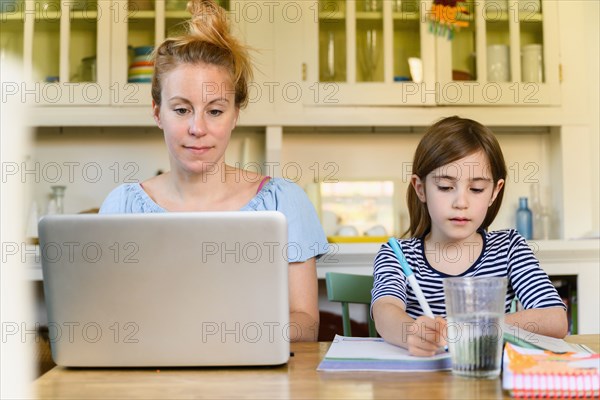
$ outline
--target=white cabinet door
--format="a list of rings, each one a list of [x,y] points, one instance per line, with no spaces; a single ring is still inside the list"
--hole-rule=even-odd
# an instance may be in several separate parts
[[[166,11],[165,0],[158,0],[153,2],[138,0],[117,0],[111,2],[112,30],[111,41],[111,104],[126,106],[146,106],[150,111],[151,101],[151,76],[153,69],[151,65],[142,65],[149,60],[149,56],[157,44],[161,43],[165,36],[167,23],[175,24],[189,18],[189,14],[185,10],[185,5],[181,5],[182,9]]]
[[[438,103],[444,105],[488,105],[492,106],[537,105],[551,105],[560,104],[557,20],[557,2],[534,0],[471,0],[459,4],[461,8],[454,19],[469,25],[456,31],[451,41],[446,34],[436,37],[436,71],[438,86]],[[437,11],[438,16],[448,14],[441,9]],[[432,9],[431,16],[436,14]]]
[[[427,25],[421,22],[429,2],[376,0],[311,0],[302,2],[305,10],[305,50],[300,61],[305,69],[303,78],[307,92],[314,95],[305,97],[305,106],[365,105],[374,106],[397,105],[435,105],[435,96],[425,94],[427,81],[433,87],[435,75],[434,60],[434,36],[426,33]],[[413,82],[408,63],[408,58],[420,58],[422,65],[420,82]],[[292,49],[288,49],[288,53],[293,58]]]
[[[27,0],[14,2],[14,8],[0,14],[2,21],[2,52],[11,51],[21,47],[16,53],[17,57],[22,57],[24,68],[24,81],[20,83],[19,91],[23,100],[29,104],[46,106],[57,105],[92,106],[109,104],[109,68],[110,44],[107,39],[110,35],[110,20],[108,16],[108,2],[96,2],[80,0],[62,1],[56,0],[42,1]]]
[[[186,28],[186,23],[191,17],[186,9],[188,1],[178,0],[158,0],[154,1],[140,0],[113,0],[111,7],[112,22],[111,63],[110,67],[111,75],[111,104],[126,106],[141,106],[151,108],[151,77],[153,69],[151,65],[145,65],[149,62],[151,52],[166,38],[176,36],[185,32]],[[236,1],[225,1],[221,0],[220,4],[228,10]]]
[[[375,106],[398,105],[554,105],[560,103],[557,19],[557,5],[555,1],[529,0],[468,0],[452,6],[439,2],[413,0],[389,1],[367,0],[311,0],[303,2],[305,10],[305,50],[301,62],[305,69],[304,76],[306,91],[314,95],[305,97],[305,106],[332,105],[364,105]],[[408,59],[419,58],[422,66],[420,72],[410,71]],[[462,26],[451,31],[448,24],[457,24]],[[291,48],[287,53],[294,58]]]

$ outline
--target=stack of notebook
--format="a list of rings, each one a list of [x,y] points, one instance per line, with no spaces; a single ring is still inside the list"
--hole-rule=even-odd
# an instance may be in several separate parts
[[[592,354],[585,352],[554,353],[546,350],[524,348],[507,342],[503,357],[503,373],[502,380],[504,389],[510,391],[512,396],[520,398],[597,398],[600,393],[600,354]]]

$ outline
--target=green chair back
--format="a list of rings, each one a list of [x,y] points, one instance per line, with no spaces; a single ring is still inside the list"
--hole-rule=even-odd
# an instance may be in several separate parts
[[[344,336],[352,336],[349,309],[349,303],[366,304],[370,309],[371,299],[371,290],[373,287],[373,276],[327,272],[326,276],[327,294],[330,301],[342,303],[342,310],[343,332]],[[368,311],[368,328],[370,337],[376,337],[377,335],[374,322]]]

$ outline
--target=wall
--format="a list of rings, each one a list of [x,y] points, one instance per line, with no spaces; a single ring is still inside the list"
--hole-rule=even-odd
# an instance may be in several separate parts
[[[415,149],[421,136],[422,129],[413,129],[408,132],[399,132],[389,129],[387,133],[367,132],[356,129],[338,130],[336,134],[327,129],[310,133],[291,129],[284,135],[281,165],[300,164],[302,173],[297,182],[303,186],[311,182],[318,173],[322,181],[327,176],[341,180],[394,180],[400,192],[398,208],[402,225],[399,230],[405,230],[408,226],[405,198],[406,189],[410,179],[410,167]],[[551,205],[550,190],[551,185],[549,152],[550,136],[547,130],[536,128],[494,128],[503,149],[508,170],[508,177],[503,206],[491,229],[515,228],[515,214],[519,196],[530,197],[532,184],[536,183],[540,185],[541,192],[545,194],[543,203]],[[297,168],[288,168],[293,175]],[[336,165],[334,171],[328,163]],[[553,234],[556,239],[558,230]]]
[[[23,181],[34,184],[34,199],[37,203],[40,215],[45,213],[53,185],[67,185],[65,195],[65,213],[76,213],[93,208],[98,208],[108,193],[120,184],[130,182],[141,182],[153,176],[160,170],[165,171],[169,170],[169,161],[162,133],[158,128],[116,128],[75,127],[71,128],[38,128],[34,147],[29,154],[29,159],[22,170],[32,171],[21,176]],[[251,128],[240,128],[233,133],[231,142],[226,153],[226,161],[234,165],[245,159],[253,159],[261,162],[264,158],[264,135]]]
[[[241,116],[240,123],[246,126],[256,126],[264,129],[265,125],[334,127],[340,124],[369,127],[422,127],[443,116],[456,114],[477,119],[490,126],[504,127],[519,126],[553,127],[554,139],[548,149],[536,148],[533,152],[540,153],[550,151],[553,156],[549,167],[553,177],[553,201],[555,209],[565,211],[566,223],[560,223],[561,237],[580,237],[600,230],[599,203],[599,159],[598,150],[600,133],[598,87],[599,66],[598,1],[564,1],[558,2],[559,24],[556,29],[559,33],[559,47],[563,76],[560,107],[309,107],[304,107],[300,104],[252,104]],[[303,28],[299,23],[278,34],[252,23],[243,33],[252,41],[261,43],[259,61],[262,73],[258,74],[262,80],[272,80],[283,74],[280,82],[287,82],[299,73],[297,58],[273,54],[272,48],[301,49]],[[153,123],[144,108],[143,116],[137,109],[112,108],[111,118],[126,125],[137,124],[150,127]],[[57,108],[48,107],[37,111],[38,120],[54,121]],[[74,111],[69,109],[74,121],[80,121],[85,112],[84,108]],[[110,152],[110,144],[98,140],[98,149],[103,148]],[[149,165],[144,177],[155,172],[153,167]],[[95,130],[85,129],[86,134]],[[106,190],[110,185],[106,184],[102,189]],[[584,27],[573,30],[573,26]]]
[[[67,185],[65,212],[75,213],[99,206],[106,195],[121,183],[142,181],[156,174],[158,170],[169,170],[168,158],[161,131],[155,128],[43,128],[38,130],[35,149],[26,170],[35,171],[24,176],[28,182],[40,180],[35,186],[34,196],[42,215],[45,211],[52,185]],[[410,176],[410,166],[414,151],[422,133],[422,128],[402,128],[379,130],[351,128],[323,129],[307,129],[291,128],[284,133],[280,165],[273,165],[260,171],[276,176],[284,176],[295,181],[303,187],[315,180],[337,179],[342,180],[394,180],[400,193],[398,203],[400,230],[407,229],[407,217],[404,199]],[[545,195],[543,203],[551,205],[550,184],[550,136],[547,130],[540,128],[494,128],[504,152],[509,174],[503,206],[492,229],[515,227],[514,218],[519,196],[531,196],[531,186],[537,182]],[[261,163],[264,159],[264,135],[254,129],[246,128],[235,131],[226,155],[230,164],[250,162]],[[244,143],[250,148],[244,151]]]
[[[600,232],[600,196],[599,192],[600,182],[600,147],[600,109],[600,22],[600,2],[596,1],[592,1],[587,3],[584,24],[584,30],[586,38],[585,52],[586,56],[585,64],[588,68],[586,75],[588,82],[588,90],[589,108],[590,112],[588,112],[591,142],[590,151],[592,159],[591,167],[592,175],[592,213],[593,229],[596,233]]]

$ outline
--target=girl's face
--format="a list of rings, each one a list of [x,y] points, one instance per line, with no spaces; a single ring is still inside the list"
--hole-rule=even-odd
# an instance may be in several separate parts
[[[224,155],[239,114],[239,109],[235,104],[235,90],[229,74],[223,67],[205,64],[183,64],[164,75],[162,83],[161,105],[156,105],[153,101],[153,111],[155,120],[159,128],[163,129],[172,168],[188,173],[215,172],[224,161]]]
[[[412,176],[412,184],[420,200],[426,204],[431,220],[430,240],[441,243],[458,242],[464,242],[474,238],[476,231],[481,225],[489,208],[496,198],[504,183],[502,179],[494,185],[489,162],[486,156],[481,150],[454,162],[443,166],[434,170],[426,176],[424,182],[416,175]]]

